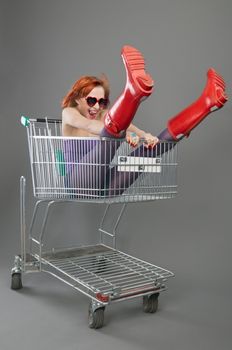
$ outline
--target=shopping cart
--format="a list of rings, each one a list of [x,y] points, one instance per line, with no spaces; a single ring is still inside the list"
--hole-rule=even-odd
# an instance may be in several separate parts
[[[145,312],[152,313],[157,311],[159,294],[166,289],[165,283],[167,279],[174,276],[172,272],[139,259],[116,249],[117,229],[128,203],[149,201],[173,198],[177,192],[176,178],[177,166],[177,148],[175,142],[161,142],[152,149],[144,148],[142,139],[135,150],[123,139],[99,138],[62,137],[61,121],[49,118],[39,119],[31,119],[22,117],[22,125],[26,125],[34,195],[36,200],[28,232],[26,228],[25,197],[26,189],[26,178],[21,176],[20,185],[21,248],[21,253],[15,257],[14,265],[11,272],[12,277],[11,288],[17,290],[22,288],[22,274],[41,271],[47,272],[90,298],[89,315],[88,321],[91,328],[102,328],[104,321],[104,309],[108,304],[143,296],[143,308]],[[80,246],[62,249],[45,249],[45,238],[47,234],[47,221],[52,208],[58,203],[68,202],[77,203],[83,202],[94,203],[102,203],[106,205],[104,213],[99,226],[99,244]],[[112,206],[119,203],[120,211],[112,210]],[[34,229],[39,220],[40,229],[39,233]],[[111,229],[105,225],[110,216]],[[115,217],[111,216],[116,212]]]

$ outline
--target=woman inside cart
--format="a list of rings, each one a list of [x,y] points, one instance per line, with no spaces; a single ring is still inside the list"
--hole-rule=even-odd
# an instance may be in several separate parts
[[[189,136],[190,132],[208,115],[213,111],[222,107],[228,99],[225,93],[225,83],[223,79],[214,69],[210,68],[207,73],[207,80],[206,85],[202,93],[198,99],[188,107],[178,114],[168,120],[166,127],[157,137],[140,129],[131,123],[141,102],[151,95],[153,91],[154,82],[150,75],[146,73],[144,59],[141,53],[136,49],[130,46],[124,46],[121,53],[127,76],[125,87],[122,93],[113,105],[109,109],[109,86],[106,78],[100,78],[89,76],[85,76],[79,79],[64,98],[62,104],[62,130],[63,136],[80,136],[85,137],[100,136],[114,138],[119,138],[126,137],[127,142],[134,146],[138,144],[140,138],[144,139],[145,143],[134,151],[134,155],[139,155],[138,149],[143,148],[143,156],[151,156],[151,149],[155,147],[160,140],[173,141],[178,141],[185,137]],[[92,143],[91,146],[84,147],[85,151],[81,156],[85,156],[88,152],[88,159],[94,160],[94,152],[96,152]],[[111,158],[116,149],[111,152]],[[107,159],[107,165],[111,160]],[[98,148],[97,152],[102,152]]]

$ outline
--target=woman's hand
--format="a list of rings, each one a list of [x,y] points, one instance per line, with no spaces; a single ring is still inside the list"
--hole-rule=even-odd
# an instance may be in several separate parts
[[[149,148],[153,148],[159,141],[158,137],[152,135],[152,134],[144,132],[141,138],[144,140],[144,147]],[[129,144],[134,147],[136,147],[138,144],[140,140],[140,137],[134,132],[127,131],[126,134],[126,139]]]
[[[139,141],[139,136],[134,132],[127,131],[126,134],[126,140],[132,147],[136,147],[138,145]]]
[[[144,146],[147,148],[153,148],[158,142],[159,144],[159,140],[158,137],[151,135],[153,134],[148,133],[144,133],[143,137],[144,141]]]

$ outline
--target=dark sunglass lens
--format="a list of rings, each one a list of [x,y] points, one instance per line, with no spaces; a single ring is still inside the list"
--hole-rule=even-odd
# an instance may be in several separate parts
[[[86,100],[89,106],[92,107],[96,104],[97,100],[95,97],[87,97],[87,99]]]
[[[99,98],[99,106],[103,108],[107,107],[108,103],[108,99],[101,98],[100,100]]]

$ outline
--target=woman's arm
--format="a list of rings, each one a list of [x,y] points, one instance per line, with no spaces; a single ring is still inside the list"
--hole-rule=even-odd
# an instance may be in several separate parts
[[[128,130],[129,132],[136,133],[136,135],[140,138],[144,138],[145,133],[146,135],[145,131],[142,130],[135,126],[136,125],[131,124],[130,125],[127,130]]]
[[[62,110],[62,127],[64,131],[66,125],[67,126],[72,126],[70,127],[81,129],[93,134],[98,135],[100,134],[104,126],[104,123],[100,120],[91,120],[84,117],[75,109],[71,107],[68,107]]]

